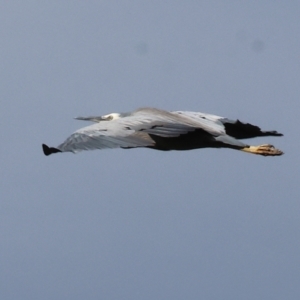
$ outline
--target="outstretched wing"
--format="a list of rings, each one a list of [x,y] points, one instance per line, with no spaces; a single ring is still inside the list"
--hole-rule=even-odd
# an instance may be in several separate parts
[[[74,133],[63,143],[56,148],[62,151],[78,152],[84,150],[88,150],[110,148],[124,148],[147,147],[153,147],[155,143],[151,136],[158,136],[166,138],[176,137],[198,129],[202,129],[214,136],[218,136],[224,134],[224,127],[209,120],[196,120],[186,115],[176,114],[161,110],[149,108],[142,108],[125,117],[110,121],[104,121],[78,130]]]
[[[218,116],[215,115],[198,112],[184,111],[174,111],[173,114],[178,115],[189,118],[195,122],[197,122],[203,129],[207,129],[208,131],[212,129],[214,129],[220,134],[225,134],[225,128],[223,123],[221,120],[225,118]]]
[[[237,139],[244,139],[262,136],[281,136],[284,135],[275,131],[262,131],[260,127],[253,125],[249,123],[245,123],[238,120],[234,120],[215,115],[198,112],[192,112],[186,111],[180,112],[173,112],[179,114],[183,114],[197,120],[201,120],[202,123],[205,120],[210,121],[222,127],[226,134]]]
[[[133,130],[127,126],[123,126],[117,121],[112,121],[102,122],[89,126],[80,129],[75,132],[61,144],[57,148],[63,152],[69,151],[76,153],[83,150],[90,150],[110,148],[129,148],[150,146],[154,144],[150,137],[146,134],[141,133],[137,133]]]
[[[170,132],[176,127],[178,130],[178,135],[193,131],[197,129],[201,129],[206,132],[213,136],[217,136],[225,134],[224,126],[221,123],[215,122],[209,119],[198,118],[194,116],[192,112],[185,112],[181,111],[175,112],[169,112],[153,108],[143,108],[138,110],[133,113],[134,115],[138,115],[145,118],[150,115],[155,116],[156,122],[159,122],[159,126],[157,126],[157,130],[161,130],[161,127],[169,129],[170,127]],[[169,137],[171,133],[167,132],[165,137]],[[158,131],[152,131],[151,134],[156,134]]]

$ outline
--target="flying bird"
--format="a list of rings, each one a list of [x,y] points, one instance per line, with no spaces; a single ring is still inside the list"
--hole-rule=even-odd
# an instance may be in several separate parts
[[[129,113],[114,113],[102,116],[77,117],[74,119],[95,122],[95,124],[82,128],[76,131],[61,144],[56,147],[49,147],[43,143],[43,153],[47,156],[54,153],[63,152],[71,152],[76,153],[85,150],[89,150],[109,148],[119,148],[126,149],[142,147],[165,151],[172,150],[188,150],[202,148],[228,148],[265,156],[278,156],[284,153],[270,144],[264,144],[256,146],[249,145],[239,141],[242,139],[264,136],[283,136],[276,131],[263,131],[257,126],[206,113],[185,111],[178,111],[170,112],[154,108],[141,108]]]

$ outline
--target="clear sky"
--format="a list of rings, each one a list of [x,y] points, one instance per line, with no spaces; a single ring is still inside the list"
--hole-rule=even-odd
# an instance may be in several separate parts
[[[279,300],[300,299],[300,189],[299,170],[300,20],[300,3],[296,1],[78,1],[17,1],[2,1],[0,8],[0,106],[1,121],[0,224],[0,300],[67,299],[135,299],[140,300],[191,299],[266,299]],[[187,110],[207,112],[256,124],[267,130],[278,130],[286,135],[280,138],[270,137],[252,140],[251,144],[271,143],[286,153],[280,157],[262,157],[226,149],[206,149],[183,152],[160,152],[147,149],[90,151],[75,155],[68,153],[45,157],[42,152],[41,143],[57,146],[75,130],[89,124],[72,119],[79,115],[101,115],[113,112],[127,112],[143,106],[155,107],[170,110]]]

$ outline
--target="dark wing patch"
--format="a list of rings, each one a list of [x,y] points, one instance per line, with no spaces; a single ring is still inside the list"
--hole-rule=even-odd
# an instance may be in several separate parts
[[[53,147],[48,147],[47,145],[43,144],[42,145],[43,151],[46,156],[48,156],[54,153],[63,152],[58,149]]]
[[[256,137],[263,136],[282,136],[282,134],[277,132],[278,131],[263,131],[257,126],[247,123],[243,123],[238,120],[234,123],[230,122],[225,122],[223,123],[225,127],[226,134],[235,138],[239,139],[243,139]]]

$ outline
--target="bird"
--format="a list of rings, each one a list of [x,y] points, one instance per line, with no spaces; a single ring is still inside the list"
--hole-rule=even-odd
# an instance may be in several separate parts
[[[206,113],[187,111],[168,111],[155,108],[149,108],[145,107],[128,113],[113,113],[101,116],[76,117],[77,120],[94,122],[95,124],[79,129],[72,134],[62,143],[56,147],[50,147],[45,144],[42,144],[43,153],[47,156],[55,153],[70,152],[76,153],[85,150],[90,150],[110,148],[120,148],[124,149],[141,148],[147,148],[164,151],[177,150],[189,150],[203,148],[227,148],[264,156],[279,156],[284,153],[270,144],[263,144],[256,146],[249,145],[239,140],[264,136],[282,136],[283,134],[273,131],[262,131],[258,126],[242,122],[237,119],[234,120]]]

